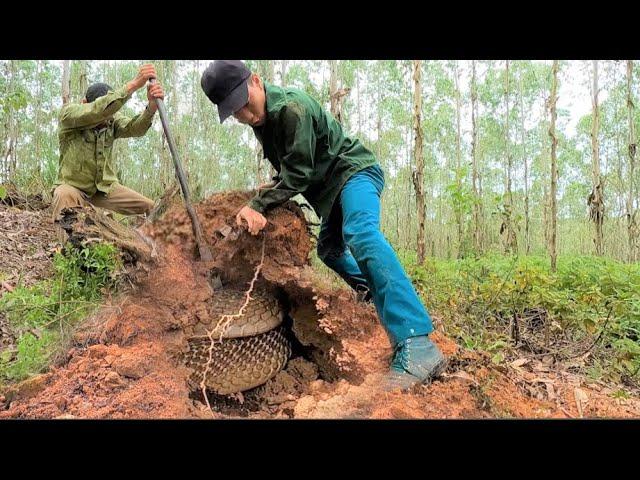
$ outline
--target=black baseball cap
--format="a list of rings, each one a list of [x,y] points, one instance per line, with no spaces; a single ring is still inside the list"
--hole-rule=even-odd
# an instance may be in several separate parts
[[[251,72],[240,60],[217,60],[208,65],[201,78],[201,86],[204,92],[211,101],[217,105],[221,124],[227,118],[246,105],[249,100],[247,79],[251,76]]]
[[[110,91],[113,91],[113,88],[109,85],[105,83],[94,83],[88,88],[85,94],[85,97],[88,103],[90,103],[101,97],[105,95]]]

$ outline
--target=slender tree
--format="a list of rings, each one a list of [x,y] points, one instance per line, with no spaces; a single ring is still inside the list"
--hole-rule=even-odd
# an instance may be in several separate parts
[[[454,64],[455,95],[456,105],[456,187],[458,192],[462,192],[462,156],[461,121],[461,103],[460,80],[459,64],[457,60]],[[455,209],[457,229],[458,243],[458,258],[461,258],[463,254],[463,239],[464,233],[462,215],[462,209],[459,207]]]
[[[557,97],[557,83],[559,66],[557,60],[554,60],[552,70],[552,86],[550,98],[550,123],[549,134],[551,141],[551,180],[550,195],[551,217],[551,228],[549,244],[549,252],[551,260],[551,270],[555,273],[557,266],[557,245],[557,175],[558,177],[556,151],[557,146],[556,127],[556,121],[557,113],[556,109]]]
[[[509,96],[510,92],[509,71],[509,60],[505,61],[505,86],[504,90],[505,110],[505,149],[506,158],[505,195],[503,205],[503,222],[499,233],[504,234],[505,241],[505,253],[517,254],[517,238],[515,232],[513,214],[513,199],[511,183],[512,161],[510,143],[510,115]]]
[[[70,61],[66,59],[63,63],[62,91],[62,98],[63,106],[70,102]]]
[[[36,168],[36,175],[40,178],[40,165],[41,161],[40,157],[41,129],[40,121],[43,89],[42,88],[43,84],[42,73],[42,61],[37,61],[37,86],[35,109],[34,141],[34,145]]]
[[[594,242],[597,256],[603,256],[603,227],[605,208],[603,180],[601,176],[599,153],[600,148],[599,145],[600,110],[598,102],[598,61],[593,61],[592,105],[592,126],[591,130],[592,170],[593,185],[592,190],[588,198],[588,203],[590,210],[590,218],[594,223],[595,228],[594,235]]]
[[[480,214],[481,197],[479,189],[478,151],[478,138],[477,115],[477,91],[476,68],[476,61],[472,59],[471,95],[472,111],[472,173],[473,207],[474,237],[474,247],[477,254],[482,252]]]
[[[413,60],[413,80],[414,86],[413,99],[414,113],[413,118],[414,140],[414,162],[416,166],[413,177],[417,206],[418,227],[417,240],[417,255],[419,264],[423,264],[426,256],[425,247],[425,211],[424,178],[423,137],[421,122],[422,99],[421,82],[421,60]]]
[[[628,118],[628,145],[629,167],[629,182],[628,195],[626,201],[626,211],[629,251],[629,262],[633,262],[638,261],[638,249],[637,244],[638,238],[637,211],[634,207],[635,191],[635,174],[636,151],[637,147],[635,135],[634,113],[635,109],[632,92],[633,64],[633,60],[627,60],[627,96]]]
[[[524,187],[525,191],[524,202],[525,226],[525,251],[527,255],[530,253],[531,242],[530,235],[530,224],[529,201],[529,163],[527,154],[526,133],[524,120],[525,114],[523,100],[523,70],[521,70],[519,78],[519,96],[520,110],[522,155],[524,170]]]

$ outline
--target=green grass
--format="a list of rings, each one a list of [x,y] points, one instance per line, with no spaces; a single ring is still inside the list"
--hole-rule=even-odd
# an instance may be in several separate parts
[[[452,260],[428,259],[423,266],[416,265],[415,254],[402,252],[400,258],[429,309],[442,320],[445,331],[468,348],[488,350],[494,354],[494,361],[501,362],[501,351],[513,343],[510,337],[509,326],[514,313],[518,316],[535,307],[546,310],[548,327],[552,335],[562,335],[576,344],[594,341],[602,333],[589,366],[589,375],[595,378],[605,377],[618,381],[626,379],[638,382],[640,363],[640,264],[625,264],[613,260],[593,257],[559,257],[557,272],[551,274],[549,260],[545,257],[508,257],[493,255],[472,259]]]
[[[0,383],[20,381],[42,371],[49,364],[52,357],[71,328],[95,309],[103,295],[114,283],[119,266],[119,261],[116,248],[108,244],[96,244],[82,249],[67,248],[64,254],[58,253],[54,258],[54,276],[29,287],[20,287],[0,297],[0,310],[6,317],[17,338],[16,351],[5,351],[0,354]]]

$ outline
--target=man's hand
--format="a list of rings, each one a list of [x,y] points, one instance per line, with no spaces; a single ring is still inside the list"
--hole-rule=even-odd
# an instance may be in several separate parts
[[[154,99],[164,99],[164,92],[161,85],[157,81],[153,84],[147,84],[147,93],[148,103],[150,112],[154,113],[157,109],[157,105]]]
[[[249,232],[253,235],[257,235],[267,224],[267,220],[262,214],[248,206],[244,206],[239,212],[236,217],[236,221],[237,225],[242,226],[242,220],[244,219],[247,223]]]
[[[141,66],[137,75],[134,79],[130,81],[126,84],[128,92],[130,94],[144,86],[148,80],[158,77],[156,73],[155,68],[152,64],[146,64]]]

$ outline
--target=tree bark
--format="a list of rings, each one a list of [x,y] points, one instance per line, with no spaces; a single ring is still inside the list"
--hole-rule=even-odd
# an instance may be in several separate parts
[[[337,80],[338,74],[337,69],[338,65],[336,60],[329,60],[330,68],[330,83],[329,88],[330,106],[330,110],[333,116],[339,121],[338,100],[337,102],[338,78]]]
[[[415,190],[417,206],[418,225],[417,240],[417,250],[418,262],[421,266],[424,263],[426,255],[425,248],[425,210],[424,177],[423,137],[421,123],[422,97],[421,86],[421,60],[413,60],[413,67],[414,93],[413,97],[414,115],[413,130],[414,128],[414,162],[416,166],[413,178]]]
[[[42,99],[42,61],[37,61],[37,79],[38,83],[36,103],[35,107],[36,111],[35,115],[34,144],[36,168],[36,174],[39,180],[41,170],[40,147],[40,114]]]
[[[556,110],[557,94],[558,61],[554,60],[552,70],[553,76],[550,100],[550,110],[551,114],[549,134],[551,141],[551,184],[550,193],[551,215],[551,228],[549,246],[549,250],[551,261],[551,270],[555,273],[557,266],[557,250],[556,246],[557,238],[557,169],[557,162],[556,153],[557,141],[555,127],[557,114]]]
[[[9,141],[5,156],[6,173],[5,177],[10,183],[12,180],[16,170],[16,153],[17,131],[16,109],[12,104],[9,113],[7,116],[8,120],[7,124],[8,128],[7,132]],[[8,85],[9,85],[9,91],[12,95],[15,91],[15,87],[16,69],[15,60],[10,60],[10,73]]]
[[[634,206],[635,192],[635,168],[636,146],[634,115],[635,105],[633,101],[632,90],[633,64],[633,60],[627,60],[627,95],[628,117],[628,129],[629,135],[628,144],[629,166],[629,185],[628,194],[626,202],[626,210],[628,237],[629,255],[629,262],[634,262],[638,261],[638,248],[637,244],[638,238],[637,211]]]
[[[598,61],[593,61],[592,107],[593,107],[591,136],[592,144],[592,167],[593,185],[592,190],[588,198],[588,203],[590,210],[590,218],[594,223],[595,228],[594,237],[594,242],[597,256],[603,256],[603,232],[602,234],[605,207],[604,202],[604,186],[602,180],[600,171],[599,150],[599,127],[600,115],[598,101]]]
[[[345,97],[349,92],[351,88],[339,88],[338,84],[339,82],[338,65],[338,61],[334,60],[330,60],[330,84],[329,88],[330,106],[330,110],[332,114],[339,123],[343,124],[342,111],[342,103]]]
[[[530,253],[530,248],[531,244],[530,239],[530,225],[529,202],[529,189],[528,166],[528,161],[526,145],[526,141],[524,119],[524,108],[522,84],[522,72],[519,79],[520,107],[521,131],[521,138],[523,153],[525,198],[524,199],[525,225],[525,251],[527,255]]]
[[[69,104],[70,98],[70,61],[66,59],[63,63],[62,91],[62,97],[63,105]]]
[[[86,60],[80,60],[80,70],[78,80],[78,100],[80,101],[85,95],[86,91],[88,87],[87,72],[87,64]]]
[[[505,88],[504,92],[505,104],[505,145],[507,164],[505,182],[505,200],[503,203],[503,222],[501,228],[500,233],[504,235],[505,249],[505,253],[517,254],[517,239],[513,222],[513,199],[511,185],[511,178],[512,164],[510,142],[510,122],[509,115],[510,111],[509,100],[510,87],[509,76],[509,60],[506,60],[505,67]]]
[[[461,129],[460,125],[461,121],[461,104],[459,78],[459,68],[458,61],[454,61],[455,69],[454,73],[456,106],[456,182],[457,190],[460,194],[462,191],[462,163],[461,140]],[[457,258],[462,258],[463,254],[463,227],[461,206],[458,205],[455,212],[457,228],[458,244]]]
[[[481,236],[480,213],[480,204],[481,200],[478,187],[479,179],[477,146],[478,142],[478,136],[476,119],[477,109],[476,67],[476,62],[472,60],[471,96],[472,108],[472,186],[474,199],[473,204],[474,240],[474,247],[477,254],[482,253]]]

